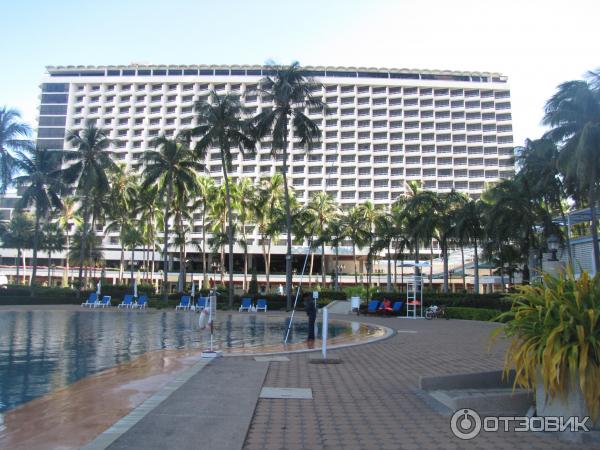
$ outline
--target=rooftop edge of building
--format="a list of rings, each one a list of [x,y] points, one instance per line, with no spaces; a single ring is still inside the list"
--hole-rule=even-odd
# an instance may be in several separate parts
[[[388,74],[407,75],[405,76],[416,75],[415,79],[425,79],[421,75],[460,77],[487,77],[493,79],[489,81],[507,82],[508,77],[497,72],[440,70],[422,69],[393,68],[360,67],[346,66],[303,66],[303,69],[315,76],[335,76],[355,78],[360,78],[362,74],[381,74],[380,78],[397,78]],[[89,65],[45,66],[49,75],[58,74],[68,76],[64,72],[79,71],[87,75],[110,76],[107,71],[112,70],[133,70],[137,69],[148,70],[195,70],[199,71],[204,70],[214,71],[224,70],[230,73],[213,73],[213,75],[265,75],[261,73],[234,73],[230,71],[265,71],[272,70],[274,66],[264,65],[178,65],[172,64],[168,65],[154,64],[130,64],[128,65]],[[160,75],[167,76],[172,74],[166,73]],[[93,72],[106,71],[103,73],[95,73]],[[199,72],[199,75],[211,75],[205,74]],[[171,75],[186,75],[183,73]],[[356,75],[349,75],[353,71]],[[75,72],[72,76],[79,76]],[[135,76],[135,73],[127,75]]]

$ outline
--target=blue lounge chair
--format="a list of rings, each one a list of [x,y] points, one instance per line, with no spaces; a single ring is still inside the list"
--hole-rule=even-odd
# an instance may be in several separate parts
[[[131,305],[131,308],[135,308],[144,309],[147,307],[147,297],[146,295],[142,295],[136,302]]]
[[[125,294],[123,301],[118,305],[116,306],[119,308],[130,308],[132,305],[133,299],[133,295],[129,294],[127,294],[126,296]]]
[[[102,298],[98,303],[97,301],[94,305],[94,308],[99,307],[103,308],[112,306],[111,305],[111,296],[104,295]]]
[[[243,298],[241,304],[240,309],[239,307],[239,312],[245,311],[249,312],[252,308],[252,299],[250,298]]]
[[[190,296],[184,295],[186,296],[182,296],[180,300],[180,304],[175,307],[176,310],[182,309],[183,310],[189,310],[191,306],[190,304],[190,300],[191,300]]]
[[[206,308],[208,302],[208,298],[206,297],[199,297],[195,308],[197,311],[201,311]]]
[[[265,312],[267,311],[267,303],[265,299],[258,299],[257,302],[256,306],[256,310],[257,312],[261,310]]]
[[[378,300],[371,300],[368,305],[367,310],[367,314],[376,314],[377,312],[380,301]]]
[[[395,314],[400,314],[402,309],[403,303],[403,301],[395,301],[392,308],[392,313]]]
[[[97,300],[97,293],[93,292],[94,293],[90,293],[90,295],[87,300],[83,303],[80,305],[83,307],[88,307],[86,306],[93,307]]]

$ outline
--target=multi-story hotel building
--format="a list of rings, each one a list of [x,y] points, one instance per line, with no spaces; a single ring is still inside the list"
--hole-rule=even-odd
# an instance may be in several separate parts
[[[328,105],[328,113],[318,110],[306,111],[322,130],[322,142],[307,152],[291,139],[289,162],[289,178],[298,199],[306,203],[312,193],[325,190],[344,207],[368,200],[387,205],[404,192],[406,182],[419,179],[424,189],[439,191],[459,190],[475,197],[481,194],[485,185],[514,175],[514,160],[510,92],[507,77],[497,73],[339,67],[305,67],[323,87],[313,93]],[[132,171],[143,170],[141,159],[152,139],[160,135],[173,136],[195,123],[194,102],[208,97],[209,91],[239,93],[246,113],[250,116],[272,106],[272,98],[254,93],[259,80],[271,72],[268,66],[189,66],[132,65],[128,66],[49,66],[41,85],[38,133],[38,145],[50,148],[70,149],[65,140],[65,133],[92,120],[118,142],[111,150],[116,160],[126,163]],[[271,145],[267,140],[259,145],[255,156],[234,154],[232,177],[247,177],[256,181],[275,172],[282,163],[270,157]],[[206,171],[220,182],[222,175],[219,151],[215,149],[207,155]],[[118,248],[118,237],[109,235],[105,241],[107,248]],[[249,251],[260,255],[258,236],[254,235]],[[201,235],[200,222],[192,224],[192,238],[198,240]],[[273,253],[285,253],[284,245],[276,245]],[[107,257],[116,256],[116,252],[108,251]]]

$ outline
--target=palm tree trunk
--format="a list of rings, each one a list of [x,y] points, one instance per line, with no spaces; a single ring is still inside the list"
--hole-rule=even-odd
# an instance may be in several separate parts
[[[207,278],[207,258],[205,246],[206,239],[205,224],[205,218],[206,204],[205,201],[203,205],[202,216],[202,251],[203,273],[203,285]]]
[[[123,244],[121,240],[120,258],[119,275],[119,283],[121,284],[123,283],[124,269],[124,264],[125,252]]]
[[[263,254],[265,269],[267,292],[269,288],[270,278],[270,274],[269,267],[270,255],[268,259],[267,256],[267,251],[264,243],[264,239],[265,238],[261,237],[261,246]],[[269,247],[269,253],[270,251],[270,245]]]
[[[23,273],[22,276],[22,284],[25,285],[26,269],[26,258],[25,249],[23,249],[22,254]]]
[[[391,260],[391,242],[388,246],[387,263],[387,291],[390,292],[392,291],[392,281]]]
[[[164,231],[163,254],[163,284],[162,289],[163,299],[165,303],[168,301],[168,293],[167,289],[168,277],[168,230],[169,208],[172,202],[173,190],[173,186],[172,173],[170,169],[169,171],[168,177],[169,183],[167,197],[167,201],[165,205],[164,220]]]
[[[39,240],[40,221],[40,217],[37,206],[36,208],[35,215],[35,223],[33,244],[32,267],[32,272],[29,284],[30,284],[30,294],[33,298],[34,292],[34,286],[36,277],[37,269],[37,255]]]
[[[464,248],[461,242],[460,248],[461,250],[462,275],[463,291],[467,292],[466,291],[466,278],[465,267]]]
[[[596,182],[595,170],[590,182],[589,193],[589,200],[591,216],[591,229],[593,250],[594,264],[594,273],[598,273],[600,270],[600,251],[598,239],[598,223],[596,207],[595,208],[596,200],[596,193],[595,184]]]
[[[69,260],[70,242],[70,237],[68,231],[68,225],[67,223],[66,242],[67,246],[66,251],[66,258],[65,256],[66,263],[67,281],[67,285],[68,285],[70,274]]]
[[[315,253],[311,252],[310,266],[309,271],[309,288],[313,287],[312,286],[312,278],[313,268],[314,258],[314,254]],[[310,248],[309,246],[309,250],[310,252]]]
[[[339,275],[340,277],[339,270],[339,246],[336,242],[335,249],[335,290],[338,291],[339,289]]]
[[[353,259],[354,271],[355,281],[355,285],[358,285],[357,263],[356,254],[356,246],[354,242],[353,243]]]
[[[131,269],[130,270],[130,283],[133,288],[134,280],[134,259],[135,245],[132,244],[131,251],[131,261],[130,265]]]
[[[49,249],[48,254],[48,262],[47,266],[48,276],[48,287],[52,287],[51,280],[51,252]]]
[[[283,132],[284,137],[283,150],[283,161],[282,172],[284,184],[285,202],[286,224],[287,241],[286,260],[286,310],[290,311],[291,305],[292,267],[292,243],[291,234],[292,230],[290,201],[287,174],[288,138],[287,135],[288,131],[287,126],[287,117],[286,120]]]
[[[449,273],[448,250],[448,245],[446,240],[444,237],[442,246],[443,268],[443,278],[444,276],[443,285],[443,292],[448,294],[449,288]]]
[[[155,263],[155,254],[154,241],[153,244],[151,255],[152,260],[151,263],[151,273],[152,281],[154,281]]]
[[[429,291],[432,292],[433,286],[433,277],[432,279],[433,271],[433,252],[432,243],[430,240],[430,256],[429,283]]]
[[[322,282],[322,289],[324,289],[326,283],[325,262],[325,247],[324,242],[321,246],[321,254],[322,258],[321,262]]]
[[[479,269],[478,248],[478,243],[476,238],[474,241],[474,292],[478,295],[480,291],[479,288]]]
[[[226,202],[228,217],[228,224],[227,235],[229,247],[229,275],[228,298],[228,305],[231,310],[233,307],[234,284],[233,263],[233,219],[230,194],[230,189],[227,171],[227,165],[225,160],[224,153],[229,148],[221,148],[221,155],[222,165],[225,183],[226,195]]]
[[[20,267],[21,248],[17,246],[17,255],[15,260],[16,272],[16,283],[19,284],[20,268]]]
[[[81,238],[80,248],[79,263],[78,286],[78,298],[82,297],[81,296],[81,292],[83,287],[83,268],[85,253],[87,234],[87,228],[89,219],[88,214],[88,200],[86,195],[83,199],[84,206],[83,215],[84,220]]]

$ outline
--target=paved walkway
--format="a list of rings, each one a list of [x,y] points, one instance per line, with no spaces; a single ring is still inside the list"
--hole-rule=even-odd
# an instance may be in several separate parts
[[[415,321],[405,319],[361,317],[357,320],[382,324],[399,332],[384,341],[329,351],[328,357],[341,359],[342,364],[311,364],[308,360],[321,357],[319,353],[300,353],[288,355],[290,361],[272,362],[257,362],[251,357],[227,357],[213,361],[111,445],[110,449],[253,449],[455,449],[461,448],[520,449],[578,448],[558,441],[555,436],[530,433],[483,433],[471,441],[461,441],[450,432],[450,418],[439,413],[424,399],[417,386],[421,376],[496,370],[501,368],[506,344],[501,341],[488,351],[489,335],[495,325],[481,322],[451,320]],[[260,387],[312,388],[313,399],[258,399]],[[349,315],[332,318],[350,319]]]
[[[577,448],[557,441],[554,436],[526,433],[485,433],[470,441],[462,441],[452,435],[449,425],[451,419],[439,414],[423,400],[418,391],[419,376],[436,375],[502,369],[505,344],[501,342],[487,351],[489,334],[495,325],[481,322],[451,320],[417,321],[393,318],[366,318],[369,322],[379,323],[399,331],[396,335],[386,340],[370,344],[330,351],[328,357],[341,359],[344,363],[336,365],[309,364],[308,360],[318,354],[291,354],[289,362],[270,363],[264,386],[273,387],[300,387],[313,389],[313,400],[283,400],[259,399],[244,446],[247,450],[262,449],[447,449],[462,448],[519,449]]]

